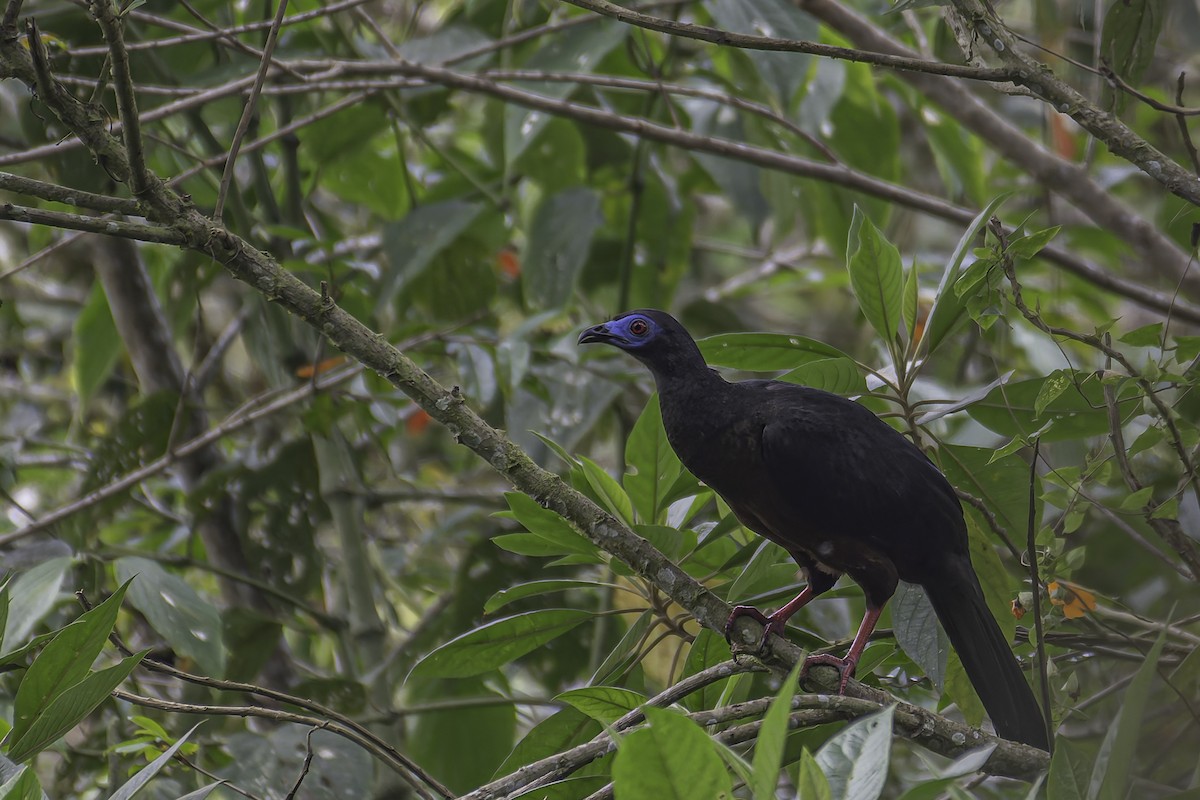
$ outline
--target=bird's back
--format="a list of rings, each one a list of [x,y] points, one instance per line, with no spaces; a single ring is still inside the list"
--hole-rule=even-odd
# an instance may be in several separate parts
[[[800,547],[842,571],[854,573],[853,564],[838,564],[831,548],[837,544],[864,546],[891,559],[902,579],[921,584],[936,575],[940,567],[929,560],[967,554],[966,532],[960,504],[947,480],[914,444],[867,409],[847,399],[820,390],[776,381],[721,382],[724,387],[712,383],[704,396],[672,398],[670,391],[663,394],[664,421],[670,440],[686,466],[726,499],[746,525],[790,550]]]

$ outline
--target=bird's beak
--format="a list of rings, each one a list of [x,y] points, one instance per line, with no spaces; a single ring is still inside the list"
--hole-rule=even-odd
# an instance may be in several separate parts
[[[583,331],[580,335],[578,341],[580,345],[591,343],[615,343],[624,340],[620,336],[613,333],[609,328],[607,323],[602,323],[589,328]]]

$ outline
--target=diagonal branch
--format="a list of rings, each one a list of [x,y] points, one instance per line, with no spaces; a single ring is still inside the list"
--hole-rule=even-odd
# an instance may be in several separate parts
[[[123,125],[122,131],[128,160],[131,189],[135,197],[141,197],[147,189],[147,171],[135,94],[128,53],[124,45],[123,26],[116,4],[111,0],[91,0],[91,10],[103,33],[108,46],[114,91],[116,95],[119,115]]]

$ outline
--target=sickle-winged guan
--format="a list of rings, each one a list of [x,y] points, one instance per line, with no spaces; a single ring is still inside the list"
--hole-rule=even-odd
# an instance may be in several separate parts
[[[768,632],[781,634],[786,620],[812,599],[831,588],[843,573],[849,574],[866,593],[866,614],[845,658],[813,655],[808,662],[832,664],[841,670],[843,691],[899,578],[923,587],[999,734],[1047,750],[1047,733],[1043,717],[1010,647],[989,610],[970,560],[963,510],[949,482],[918,447],[863,406],[825,391],[773,380],[728,382],[707,366],[697,345],[683,326],[666,312],[647,309],[628,312],[582,332],[579,343],[606,343],[629,353],[648,367],[656,380],[667,437],[683,464],[723,498],[745,526],[786,549],[806,574],[808,586],[794,599],[768,617],[751,607],[737,606],[729,620],[748,614],[765,624]]]

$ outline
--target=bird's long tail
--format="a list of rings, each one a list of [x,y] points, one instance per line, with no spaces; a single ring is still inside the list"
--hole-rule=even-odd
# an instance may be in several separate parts
[[[998,733],[1002,737],[1048,750],[1047,729],[1043,715],[1006,639],[986,604],[979,582],[969,564],[955,561],[939,581],[928,581],[924,585],[933,607]]]

